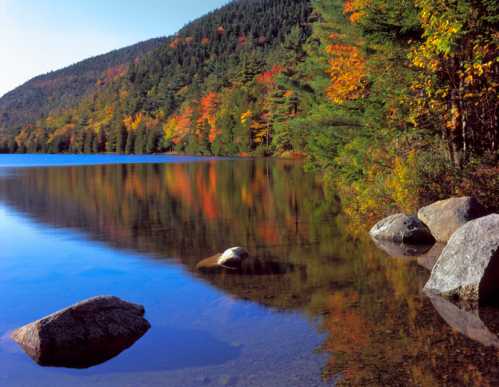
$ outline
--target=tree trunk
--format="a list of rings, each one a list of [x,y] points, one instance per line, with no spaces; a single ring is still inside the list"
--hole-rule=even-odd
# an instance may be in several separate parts
[[[464,83],[462,77],[460,77],[459,85],[458,100],[460,115],[460,120],[462,143],[462,158],[461,163],[465,163],[468,158],[468,138],[467,133],[468,129],[467,124],[467,111],[465,106],[463,97],[465,94]]]
[[[449,134],[449,148],[452,162],[457,168],[461,168],[463,164],[463,132],[461,127],[462,125],[462,114],[459,95],[459,90],[455,89],[451,91],[450,102],[450,111]]]

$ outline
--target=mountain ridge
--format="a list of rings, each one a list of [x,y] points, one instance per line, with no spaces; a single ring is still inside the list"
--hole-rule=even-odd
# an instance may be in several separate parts
[[[168,38],[162,37],[149,39],[87,58],[65,67],[35,76],[17,87],[9,91],[0,97],[0,131],[11,131],[40,118],[51,110],[52,104],[39,100],[43,98],[56,98],[60,99],[70,97],[64,107],[70,107],[79,101],[73,101],[87,94],[108,69],[121,65],[129,65],[135,58],[140,57],[166,43]],[[72,77],[78,77],[82,83],[83,89],[72,87]],[[27,105],[33,107],[33,111],[25,111]],[[56,93],[61,91],[61,95],[57,97]],[[50,89],[56,85],[57,90]],[[83,76],[77,74],[83,72]],[[63,94],[61,90],[66,90]]]

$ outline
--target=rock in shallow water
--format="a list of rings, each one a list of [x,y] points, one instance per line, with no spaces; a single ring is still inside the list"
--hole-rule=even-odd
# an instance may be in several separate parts
[[[199,262],[196,267],[199,271],[206,272],[211,272],[215,273],[224,270],[222,269],[237,270],[241,269],[242,264],[249,256],[248,252],[244,248],[240,247],[234,247],[229,249],[228,249],[222,254],[217,254],[211,257],[205,259]]]
[[[487,302],[497,302],[499,294],[499,214],[494,214],[468,222],[453,234],[434,267],[429,280],[425,286],[424,290],[449,297],[455,297],[465,300]]]
[[[34,361],[43,366],[49,366],[75,368],[87,368],[101,363],[117,355],[130,346],[147,332],[150,327],[149,322],[143,317],[145,312],[143,306],[127,302],[113,296],[101,296],[86,300],[17,329],[11,335],[12,339],[17,342]]]
[[[248,253],[244,248],[240,247],[234,247],[225,251],[220,257],[217,262],[220,266],[228,268],[237,268],[241,267],[242,262],[249,257]]]
[[[378,222],[370,231],[370,235],[374,238],[380,240],[385,240],[398,243],[419,244],[430,244],[435,241],[428,228],[419,220],[414,216],[410,216],[401,213],[392,215]]]
[[[428,206],[421,208],[418,213],[418,218],[429,228],[435,239],[441,242],[447,242],[455,231],[469,221],[485,215],[485,209],[479,204],[477,200],[471,197],[461,197],[459,198],[452,198],[436,202]]]
[[[204,259],[197,263],[196,268],[199,271],[203,273],[218,273],[224,271],[223,267],[218,264],[218,261],[221,255],[222,254],[217,254],[208,258]]]

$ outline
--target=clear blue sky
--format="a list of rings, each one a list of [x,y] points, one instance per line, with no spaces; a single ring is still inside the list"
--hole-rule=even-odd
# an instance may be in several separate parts
[[[228,2],[228,0],[0,0],[0,96],[37,75],[61,68],[86,58],[151,38],[173,34],[188,22]]]

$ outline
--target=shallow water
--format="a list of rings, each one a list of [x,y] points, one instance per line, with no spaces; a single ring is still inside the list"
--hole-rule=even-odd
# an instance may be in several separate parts
[[[317,178],[303,172],[299,162],[260,160],[229,160],[174,157],[56,156],[0,156],[0,386],[201,386],[315,386],[340,384],[365,385],[498,385],[499,319],[495,310],[466,311],[441,299],[429,299],[420,292],[429,274],[412,258],[392,258],[366,238],[355,239],[333,195],[325,195]],[[99,294],[112,294],[144,305],[152,329],[134,345],[106,363],[85,370],[39,367],[8,338],[10,330],[79,301]],[[263,262],[259,269],[241,274],[204,275],[195,271],[196,262],[234,245],[243,245]]]

